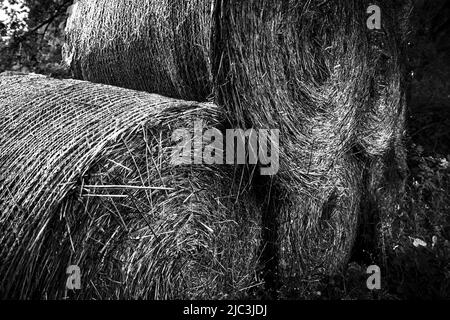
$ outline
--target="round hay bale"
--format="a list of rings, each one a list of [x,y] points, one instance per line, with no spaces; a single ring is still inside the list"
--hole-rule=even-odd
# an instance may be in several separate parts
[[[155,93],[187,100],[205,101],[212,91],[211,68],[209,53],[211,24],[211,0],[168,0],[158,1],[144,0],[130,1],[92,0],[86,1],[82,0],[77,2],[71,11],[69,18],[70,23],[66,29],[66,43],[63,57],[71,65],[76,78]]]
[[[302,278],[319,279],[324,275],[330,275],[340,271],[344,263],[348,261],[354,241],[356,237],[357,225],[359,217],[362,183],[361,185],[362,171],[359,165],[353,159],[343,159],[335,165],[328,181],[323,181],[323,187],[312,197],[299,197],[290,190],[283,190],[284,196],[281,200],[278,231],[279,251],[279,273],[290,278],[293,282],[285,281],[286,286],[294,286],[299,284],[295,281],[300,274]]]
[[[374,189],[365,183],[368,175],[379,174],[375,165],[372,172],[366,168],[393,150],[401,149],[404,132],[405,106],[401,43],[406,0],[393,2],[384,0],[378,2],[382,15],[382,30],[368,30],[366,23],[370,1],[270,1],[248,0],[183,1],[187,7],[178,7],[180,16],[191,16],[186,21],[186,32],[161,26],[168,21],[177,22],[179,18],[164,13],[178,4],[167,6],[165,2],[137,1],[136,5],[153,10],[137,14],[141,20],[123,19],[122,9],[134,13],[133,6],[126,7],[119,0],[110,2],[107,8],[83,2],[78,26],[68,36],[74,63],[83,73],[102,68],[107,75],[83,75],[85,79],[128,86],[136,82],[132,79],[121,82],[110,77],[123,77],[122,61],[104,62],[103,57],[140,55],[140,46],[151,46],[151,55],[140,59],[131,67],[133,77],[145,77],[149,72],[140,66],[152,63],[163,70],[176,70],[194,67],[186,60],[198,58],[200,72],[194,78],[206,80],[201,83],[169,73],[159,73],[158,84],[144,89],[188,99],[181,90],[166,89],[176,83],[185,83],[187,87],[203,86],[204,92],[213,91],[212,99],[224,108],[232,127],[281,130],[279,146],[272,151],[279,152],[280,172],[262,190],[261,194],[268,194],[263,222],[267,240],[274,245],[266,247],[265,262],[273,265],[272,275],[283,269],[280,276],[289,278],[300,273],[332,272],[346,263],[358,225],[354,208],[366,206],[361,201],[362,189],[374,194]],[[323,233],[323,251],[317,250],[317,237],[306,235],[320,229],[320,217],[333,201],[349,204],[331,210],[336,218],[329,223],[337,230],[346,230],[346,238],[337,232],[330,236]],[[139,30],[160,30],[153,37],[165,36],[158,46],[151,44],[152,36],[141,37]],[[192,33],[200,37],[201,55],[192,46]],[[173,56],[167,53],[167,48],[172,48],[183,43],[187,51],[172,50]],[[180,64],[176,67],[166,61],[179,54]],[[210,95],[200,94],[195,98],[205,100]],[[84,18],[94,21],[85,27]],[[114,45],[116,38],[126,45]]]
[[[77,298],[113,299],[136,298],[164,299],[185,298],[193,299],[240,298],[249,295],[249,290],[262,284],[258,274],[261,239],[261,208],[253,196],[250,177],[243,167],[218,165],[172,165],[171,157],[175,142],[170,139],[176,128],[192,128],[193,120],[202,119],[206,125],[220,128],[223,115],[216,106],[172,99],[135,91],[73,80],[56,80],[36,75],[0,75],[0,261],[0,297],[5,298],[61,298],[66,296],[67,266],[76,264],[81,270],[81,290],[74,292]]]
[[[364,184],[367,167],[376,159],[384,156],[391,150],[401,148],[401,138],[404,134],[404,87],[400,38],[397,32],[398,22],[397,10],[402,4],[384,0],[378,3],[382,11],[382,30],[369,30],[366,25],[369,1],[297,1],[246,1],[222,0],[216,23],[213,57],[221,57],[214,60],[215,92],[218,104],[227,108],[227,115],[238,126],[280,129],[280,171],[269,184],[272,190],[269,209],[278,208],[278,223],[271,226],[275,244],[272,250],[279,262],[274,268],[282,277],[333,272],[346,263],[350,254],[358,225],[363,190],[376,191]],[[331,220],[327,219],[328,228],[323,228],[324,213],[329,212],[332,203]]]

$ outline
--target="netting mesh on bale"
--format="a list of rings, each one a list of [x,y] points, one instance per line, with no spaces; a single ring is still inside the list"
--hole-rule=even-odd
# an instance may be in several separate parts
[[[139,61],[128,67],[134,71],[132,77],[147,77],[149,73],[141,66],[158,62],[155,67],[164,70],[153,84],[143,89],[185,98],[191,95],[164,85],[181,83],[187,88],[203,85],[204,93],[194,97],[204,100],[211,98],[225,109],[233,127],[280,129],[280,172],[267,186],[271,197],[269,207],[276,222],[266,227],[273,229],[268,236],[273,243],[274,266],[285,277],[312,272],[331,273],[345,263],[353,243],[358,215],[365,210],[365,192],[378,199],[380,210],[393,207],[388,195],[399,188],[389,187],[384,178],[389,171],[402,171],[404,159],[402,138],[404,134],[404,96],[401,61],[401,42],[406,1],[378,1],[382,16],[382,30],[369,30],[366,25],[369,1],[256,1],[215,0],[162,2],[147,0],[136,1],[134,5],[145,9],[126,21],[121,10],[132,12],[121,0],[111,1],[106,10],[98,4],[103,1],[79,1],[80,18],[74,17],[74,29],[68,33],[67,42],[75,70],[86,79],[126,86],[134,85],[135,78],[122,82],[125,68],[117,59],[135,54]],[[141,54],[141,46],[151,46],[151,57]],[[189,79],[176,74],[184,68],[194,77]],[[168,21],[183,27],[172,29],[161,26]],[[395,163],[390,163],[387,156],[392,153],[397,154]],[[105,74],[89,75],[92,70],[101,70]],[[176,17],[169,16],[173,9],[180,10]],[[104,57],[114,57],[115,61],[105,63]],[[171,61],[175,56],[181,64],[174,65]],[[371,176],[377,183],[367,183]],[[182,44],[186,51],[176,49]],[[177,24],[184,15],[183,23]],[[212,89],[213,96],[207,96]]]
[[[192,121],[200,118],[209,126],[220,127],[222,115],[215,105],[181,101],[151,94],[73,80],[57,80],[35,75],[1,75],[0,83],[0,296],[5,297],[62,298],[65,294],[68,265],[79,265],[82,277],[81,298],[244,298],[250,289],[261,285],[257,272],[261,243],[260,206],[254,198],[246,171],[236,166],[196,165],[173,166],[170,161],[174,143],[170,141],[173,130],[180,128],[192,128]]]

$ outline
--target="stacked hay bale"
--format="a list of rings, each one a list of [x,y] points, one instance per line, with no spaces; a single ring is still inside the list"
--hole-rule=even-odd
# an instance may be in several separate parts
[[[201,118],[207,126],[221,127],[221,111],[214,105],[181,101],[135,91],[73,80],[62,81],[34,75],[1,75],[0,80],[0,262],[0,295],[4,298],[63,298],[66,290],[66,267],[77,264],[81,270],[82,290],[78,293],[81,298],[235,298],[246,297],[249,289],[260,285],[257,273],[261,242],[261,221],[260,207],[252,193],[251,180],[245,170],[236,166],[198,165],[173,165],[171,156],[176,143],[170,139],[176,128],[192,128],[192,121]]]
[[[276,128],[280,130],[280,172],[272,181],[275,198],[271,199],[279,204],[277,229],[273,231],[279,262],[277,271],[287,277],[335,271],[346,262],[355,238],[357,222],[363,193],[364,175],[379,176],[380,183],[385,179],[382,168],[371,163],[378,163],[394,150],[402,163],[405,159],[401,139],[404,133],[404,93],[399,42],[397,11],[401,4],[395,5],[388,1],[381,1],[383,30],[371,31],[366,27],[368,1],[307,1],[301,2],[221,1],[220,14],[215,32],[217,46],[213,47],[220,63],[213,66],[213,73],[217,75],[215,88],[218,103],[226,107],[237,125],[264,128]],[[366,186],[374,194],[379,183]],[[385,207],[383,196],[376,196],[379,203]],[[388,169],[397,164],[384,162]]]
[[[66,34],[65,60],[73,66],[75,77],[95,82],[110,84],[132,89],[158,93],[166,96],[198,101],[203,101],[212,93],[209,49],[211,0],[175,0],[151,1],[147,0],[127,1],[93,0],[93,1],[77,1],[70,16],[70,23],[67,27]]]
[[[394,166],[385,160],[393,152],[398,155],[400,165],[404,158],[402,139],[404,128],[404,103],[398,29],[398,13],[404,2],[378,1],[382,10],[382,30],[368,30],[366,24],[369,1],[278,1],[192,0],[172,3],[141,0],[125,7],[123,0],[109,1],[106,8],[101,5],[104,1],[80,1],[80,16],[76,21],[79,26],[68,33],[68,43],[76,73],[89,80],[139,88],[185,98],[191,97],[190,93],[176,88],[203,88],[194,98],[205,100],[211,89],[214,93],[213,100],[224,108],[232,127],[280,129],[280,145],[272,151],[280,153],[280,172],[261,188],[267,195],[264,223],[266,247],[265,262],[270,266],[268,272],[286,278],[336,272],[347,261],[355,238],[358,217],[365,204],[364,191],[382,200],[384,195],[374,195],[385,178],[383,173]],[[136,80],[151,74],[152,68],[158,69],[153,83],[145,86],[135,85]],[[140,61],[130,60],[123,64],[116,60],[135,55]],[[193,78],[183,77],[178,74],[184,67]],[[133,70],[132,77],[122,81],[126,69]],[[180,28],[167,27],[168,20]],[[133,6],[145,8],[136,13]],[[179,12],[175,17],[170,14],[174,9]],[[148,55],[141,54],[142,48],[146,48]],[[180,24],[181,16],[189,17]]]

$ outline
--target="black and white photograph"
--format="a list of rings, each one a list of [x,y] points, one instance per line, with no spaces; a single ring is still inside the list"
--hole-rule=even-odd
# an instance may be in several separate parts
[[[0,0],[0,300],[17,301],[55,300],[64,303],[82,300],[168,301],[174,320],[190,316],[263,319],[277,314],[270,304],[311,301],[406,301],[450,299],[450,0]]]

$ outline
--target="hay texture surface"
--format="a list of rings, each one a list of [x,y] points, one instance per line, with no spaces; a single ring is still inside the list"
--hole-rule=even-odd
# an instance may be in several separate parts
[[[383,181],[386,170],[402,170],[405,101],[403,83],[401,47],[397,13],[402,4],[383,1],[378,3],[382,11],[383,29],[371,32],[366,26],[368,1],[244,1],[223,0],[214,34],[218,45],[213,47],[217,63],[213,68],[217,102],[228,110],[228,114],[238,126],[280,129],[280,172],[273,179],[273,198],[279,209],[272,235],[277,248],[278,271],[287,277],[337,271],[348,259],[355,237],[359,213],[364,205],[361,201],[363,192],[376,192],[372,185],[365,187],[365,175],[376,175]],[[375,166],[391,152],[397,153],[399,162]]]
[[[403,146],[405,105],[402,60],[403,21],[408,1],[378,1],[382,16],[382,30],[369,30],[366,25],[370,1],[345,0],[331,1],[261,1],[257,0],[177,1],[136,1],[131,5],[120,0],[104,2],[106,1],[79,1],[78,15],[74,16],[74,28],[68,32],[67,45],[75,72],[88,80],[132,87],[154,67],[158,76],[152,84],[138,88],[188,99],[192,94],[176,88],[196,88],[195,98],[203,101],[210,98],[223,108],[232,127],[280,129],[279,157],[281,171],[266,184],[267,201],[266,238],[272,245],[267,255],[272,256],[273,272],[287,278],[310,274],[334,272],[346,263],[353,244],[360,213],[366,211],[363,193],[368,193],[380,203],[379,212],[392,207],[390,193],[401,188],[387,186],[401,185],[401,173],[393,184],[385,181],[390,172],[404,171],[404,154]],[[183,76],[180,70],[187,70],[192,79]],[[169,21],[180,28],[165,27]],[[175,8],[179,10],[176,16],[168,14]],[[152,55],[142,55],[142,47]],[[132,63],[133,54],[140,58]],[[146,10],[134,10],[138,5]],[[127,57],[125,64],[118,60]],[[130,78],[126,70],[133,70]]]
[[[250,180],[243,168],[228,166],[185,165],[173,166],[169,161],[174,144],[170,138],[175,128],[191,128],[193,119],[202,118],[206,126],[220,126],[221,113],[215,105],[181,101],[130,90],[72,80],[56,80],[36,75],[0,75],[0,297],[5,298],[63,298],[66,293],[66,267],[77,264],[81,269],[82,290],[76,292],[78,298],[148,298],[153,299],[188,298],[245,298],[249,290],[261,284],[257,274],[259,252],[261,244],[260,209],[251,192]]]
[[[145,91],[188,100],[204,101],[212,91],[211,66],[209,54],[211,23],[210,19],[212,2],[208,0],[164,0],[160,1],[138,0],[134,1],[90,0],[86,1],[77,1],[74,5],[66,32],[65,60],[72,65],[76,78]]]

